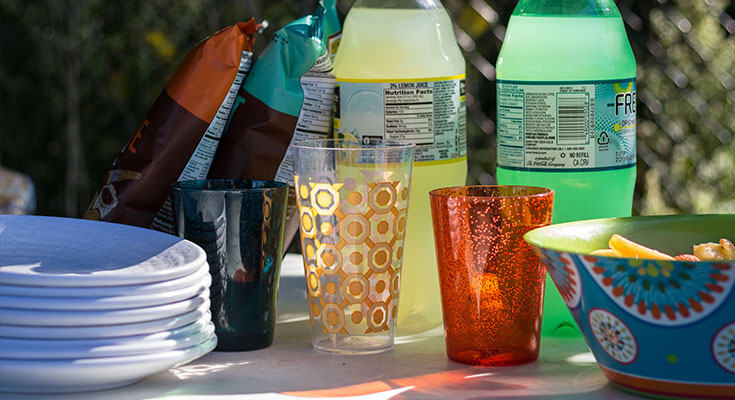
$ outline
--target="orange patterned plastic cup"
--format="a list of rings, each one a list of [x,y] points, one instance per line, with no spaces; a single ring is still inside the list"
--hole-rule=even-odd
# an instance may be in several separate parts
[[[553,198],[553,190],[539,187],[517,186],[470,186],[437,189],[430,192],[442,303],[447,354],[451,360],[465,364],[491,366],[515,365],[535,361],[539,355],[541,318],[545,277],[545,270],[530,247],[523,239],[523,235],[533,229],[547,225],[551,222]]]
[[[401,271],[409,198],[409,187],[415,145],[409,142],[385,140],[365,139],[360,141],[335,139],[296,142],[292,147],[294,166],[294,179],[300,218],[300,230],[313,342],[316,351],[344,354],[367,354],[388,351],[393,347],[401,276]]]

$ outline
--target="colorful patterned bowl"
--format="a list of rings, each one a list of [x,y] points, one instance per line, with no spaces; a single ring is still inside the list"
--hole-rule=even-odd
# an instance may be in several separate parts
[[[672,255],[691,253],[692,245],[707,242],[718,242],[722,237],[735,241],[735,215],[686,215],[599,219],[554,225],[537,229],[526,234],[524,238],[534,249],[544,264],[581,330],[600,367],[607,378],[621,388],[640,394],[659,397],[712,398],[735,398],[735,261],[717,262],[656,261],[588,255],[594,250],[608,247],[608,240],[615,233],[647,246]]]

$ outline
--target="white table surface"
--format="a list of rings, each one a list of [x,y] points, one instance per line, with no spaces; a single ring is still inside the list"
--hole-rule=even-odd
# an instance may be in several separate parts
[[[205,399],[227,400],[264,398],[287,399],[307,397],[353,399],[471,399],[496,398],[529,399],[629,399],[638,398],[609,384],[598,367],[582,338],[542,338],[539,361],[525,365],[509,367],[474,367],[456,363],[447,359],[444,346],[443,331],[441,327],[415,335],[397,337],[394,350],[383,354],[359,356],[343,356],[318,353],[312,349],[302,265],[300,256],[288,255],[283,262],[278,305],[278,317],[274,343],[269,348],[247,352],[213,352],[187,365],[151,376],[131,386],[103,391],[62,395],[28,395],[0,393],[0,399],[84,399],[127,400],[167,398],[180,400]]]

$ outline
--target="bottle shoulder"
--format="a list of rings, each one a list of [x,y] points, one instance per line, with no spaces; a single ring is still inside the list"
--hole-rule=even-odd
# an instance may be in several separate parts
[[[455,38],[451,22],[445,10],[378,10],[353,8],[346,18],[339,49],[334,62],[335,74],[337,78],[366,79],[440,77],[464,74],[465,62]]]
[[[597,80],[631,78],[636,76],[636,63],[620,17],[534,17],[512,16],[496,65],[497,78],[508,80]]]
[[[514,16],[520,15],[529,16],[546,16],[550,15],[565,16],[585,16],[602,17],[621,16],[613,0],[520,0],[517,5],[512,14]]]

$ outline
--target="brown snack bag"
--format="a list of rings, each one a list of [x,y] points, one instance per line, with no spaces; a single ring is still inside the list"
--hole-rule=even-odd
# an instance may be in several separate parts
[[[155,229],[173,233],[173,223],[169,199],[171,182],[188,179],[205,179],[226,125],[238,91],[253,62],[253,35],[256,30],[255,20],[246,22],[235,24],[218,32],[199,44],[189,52],[152,106],[143,122],[113,163],[85,214],[85,218],[115,222]]]
[[[242,86],[233,110],[230,123],[209,171],[209,178],[230,179],[234,178],[274,180],[293,185],[293,171],[291,158],[288,151],[290,144],[297,140],[327,138],[331,136],[330,128],[335,82],[329,52],[323,39],[326,10],[321,3],[313,14],[289,23],[278,31],[256,61],[251,72]],[[285,251],[299,227],[295,195],[290,189],[284,243]]]

